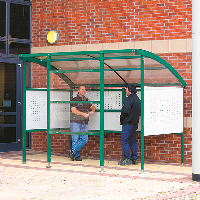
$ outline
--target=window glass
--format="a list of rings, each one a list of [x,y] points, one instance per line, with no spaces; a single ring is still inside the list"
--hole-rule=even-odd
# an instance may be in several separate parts
[[[16,112],[16,64],[2,63],[0,63],[0,112]],[[1,121],[0,124],[3,124]],[[5,120],[4,117],[3,119]],[[6,120],[8,121],[7,118]]]
[[[9,116],[0,116],[0,123],[3,124],[16,124],[16,116],[12,116],[8,115]]]
[[[8,53],[17,55],[20,54],[29,54],[30,52],[30,46],[29,44],[17,43],[12,42],[10,45],[10,52]]]
[[[0,128],[0,143],[7,143],[16,142],[16,128],[14,127],[6,127],[4,128]]]
[[[5,54],[5,42],[0,41],[0,53]]]
[[[10,34],[12,38],[26,39],[30,39],[30,6],[23,5],[10,3]]]
[[[6,35],[6,3],[4,2],[0,2],[0,36],[3,37]]]

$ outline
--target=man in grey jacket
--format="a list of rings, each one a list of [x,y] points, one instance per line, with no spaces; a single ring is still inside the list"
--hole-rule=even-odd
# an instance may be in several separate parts
[[[129,84],[127,85],[126,92],[127,96],[128,96],[123,103],[123,106],[121,110],[120,120],[120,124],[123,125],[121,139],[121,145],[124,152],[124,157],[126,158],[122,161],[117,164],[119,165],[126,165],[137,164],[137,146],[136,135],[136,131],[138,127],[139,119],[140,114],[141,116],[141,102],[138,96],[136,95],[137,91],[135,85]],[[131,149],[132,155],[130,152]]]

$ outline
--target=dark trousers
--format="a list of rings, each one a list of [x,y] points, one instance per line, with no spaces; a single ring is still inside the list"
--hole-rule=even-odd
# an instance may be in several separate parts
[[[137,146],[136,135],[136,131],[138,127],[133,125],[124,125],[122,130],[121,141],[121,145],[124,152],[125,157],[130,159],[132,160],[136,160],[137,158]],[[131,149],[132,155],[130,152]]]

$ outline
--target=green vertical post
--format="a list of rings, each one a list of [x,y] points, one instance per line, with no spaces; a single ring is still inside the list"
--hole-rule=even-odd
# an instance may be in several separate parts
[[[51,60],[50,56],[48,54],[47,59],[47,160],[48,164],[47,168],[48,168],[52,167],[50,166],[51,158],[51,145],[50,130],[50,78]]]
[[[126,97],[126,91],[125,93],[126,89],[124,88],[122,88],[122,105]],[[122,149],[122,160],[124,160],[124,151]],[[122,125],[122,127],[123,127],[123,126]]]
[[[184,86],[183,89],[183,133],[181,135],[181,162],[183,166],[184,163]]]
[[[23,155],[23,161],[22,161],[24,165],[26,162],[26,60],[23,60],[23,125],[22,127],[23,131],[22,129],[23,137],[22,143]]]
[[[141,60],[141,170],[143,174],[144,171],[144,58],[142,55]]]
[[[71,135],[69,135],[69,148],[72,149],[72,142]],[[71,87],[70,88],[70,102],[73,97],[73,91]],[[70,111],[70,118],[71,116],[71,109]]]
[[[102,52],[100,55],[100,160],[101,172],[104,172],[104,55]]]

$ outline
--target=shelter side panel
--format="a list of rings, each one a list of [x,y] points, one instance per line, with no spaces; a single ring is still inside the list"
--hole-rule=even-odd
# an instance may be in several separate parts
[[[183,88],[177,87],[145,87],[144,92],[144,136],[151,135],[167,134],[174,133],[182,133],[183,131]]]

